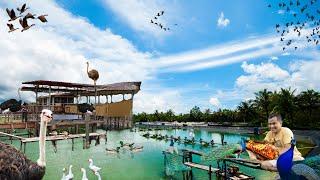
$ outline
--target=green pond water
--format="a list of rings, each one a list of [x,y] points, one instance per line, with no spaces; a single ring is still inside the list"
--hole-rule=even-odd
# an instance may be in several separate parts
[[[160,179],[183,179],[180,173],[172,177],[166,177],[164,171],[164,158],[162,152],[169,147],[170,141],[158,140],[143,137],[142,134],[147,133],[142,131],[132,132],[128,130],[120,131],[107,131],[107,144],[103,139],[99,146],[94,146],[94,141],[89,149],[83,149],[82,139],[75,140],[74,152],[71,149],[72,145],[71,140],[57,141],[58,150],[56,154],[50,141],[46,143],[46,159],[47,165],[44,179],[47,180],[61,179],[62,175],[62,169],[72,164],[73,168],[74,179],[81,179],[82,175],[80,168],[82,167],[87,170],[87,175],[89,179],[98,179],[88,168],[88,159],[92,158],[95,165],[103,168],[100,172],[102,179],[112,180],[133,179],[141,180]],[[121,149],[119,154],[107,154],[105,148],[114,148],[119,145],[119,141],[129,142],[144,146],[143,151],[134,153],[124,149]],[[271,179],[276,175],[273,173],[240,166],[240,171],[256,177],[256,179]],[[195,130],[195,140],[201,139],[208,141],[212,139],[216,142],[221,142],[221,133],[211,132],[203,130]],[[189,130],[168,130],[148,131],[152,134],[156,133],[169,136],[171,135],[185,137],[189,137]],[[38,143],[29,143],[26,148],[26,156],[36,162],[39,155]],[[235,134],[225,134],[224,140],[229,143],[227,144],[240,142],[241,137],[249,137],[245,135]],[[178,148],[188,148],[208,152],[212,148],[202,148],[198,145],[192,146],[191,145],[175,144]],[[194,179],[208,179],[207,171],[193,170]],[[19,149],[20,144],[17,140],[12,143]],[[195,163],[200,161],[200,158],[194,158]],[[10,143],[9,140],[4,142]]]

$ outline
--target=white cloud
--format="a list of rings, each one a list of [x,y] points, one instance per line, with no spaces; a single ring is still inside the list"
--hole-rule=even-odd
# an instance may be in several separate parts
[[[270,59],[274,61],[278,60],[279,58],[276,56],[271,56]]]
[[[175,112],[186,112],[187,110],[187,105],[182,103],[183,99],[180,93],[181,92],[177,90],[167,89],[145,90],[143,88],[142,91],[138,93],[135,97],[134,106],[134,111],[137,112],[143,112],[152,113],[156,110],[164,112],[170,109],[171,109]]]
[[[257,38],[230,42],[198,50],[194,50],[161,57],[155,60],[155,66],[165,71],[191,71],[219,66],[234,63],[239,61],[243,61],[264,55],[280,52],[280,47],[274,48],[273,46],[280,40],[276,37],[270,35],[268,36],[262,36]]]
[[[211,104],[216,107],[220,107],[220,103],[219,99],[215,97],[211,97],[209,100],[210,104]]]
[[[222,12],[221,12],[219,17],[217,21],[217,26],[220,27],[225,27],[229,25],[230,21],[230,20],[224,17],[224,13]]]
[[[165,11],[163,16],[159,16],[157,20],[153,19],[155,21],[159,22],[166,27],[170,27],[174,24],[170,22],[176,19],[175,14],[177,14],[178,8],[174,3],[170,3],[170,5],[164,1],[156,0],[157,1],[143,0],[101,0],[107,10],[111,10],[124,22],[136,31],[146,33],[153,36],[159,37],[164,36],[169,34],[168,31],[162,31],[159,27],[155,25],[150,23],[150,20],[155,17],[157,13],[163,10]]]
[[[267,89],[271,91],[277,91],[281,88],[287,88],[296,89],[296,93],[309,89],[314,89],[318,91],[320,90],[320,76],[317,75],[320,71],[320,60],[310,60],[308,61],[294,61],[288,69],[281,68],[277,65],[273,63],[249,64],[245,62],[241,66],[245,73],[237,78],[234,85],[234,88],[225,90],[219,90],[211,96],[221,99],[221,103],[225,105],[229,105],[228,109],[229,108],[235,108],[237,104],[241,101],[254,98],[254,93],[260,90]]]

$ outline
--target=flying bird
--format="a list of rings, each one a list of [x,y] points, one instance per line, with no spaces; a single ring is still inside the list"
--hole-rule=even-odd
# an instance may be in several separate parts
[[[46,18],[45,17],[49,15],[46,14],[44,15],[42,15],[38,16],[38,18],[41,22],[46,23],[44,22],[48,22]]]
[[[11,19],[7,21],[13,21],[22,16],[16,16],[15,11],[13,9],[9,10],[10,9],[6,8],[7,13],[10,18]]]
[[[29,19],[30,18],[31,19],[35,19],[35,16],[37,15],[29,13],[27,14],[26,14],[24,18]]]
[[[19,21],[21,25],[23,28],[21,31],[22,32],[29,29],[31,27],[35,25],[36,24],[32,24],[29,26],[26,18],[21,19],[20,17]]]
[[[26,7],[26,2],[25,5],[24,3],[20,9],[18,6],[17,10],[21,13],[20,14],[24,13],[28,8],[29,10],[29,7]]]
[[[9,29],[8,33],[12,32],[20,28],[14,28],[13,24],[8,24],[6,25],[10,28]]]

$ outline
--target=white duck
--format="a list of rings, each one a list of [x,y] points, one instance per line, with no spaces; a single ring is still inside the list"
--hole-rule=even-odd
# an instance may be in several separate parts
[[[89,161],[89,167],[94,173],[100,171],[101,169],[101,168],[94,165],[93,164],[93,160],[91,159],[87,160]]]
[[[98,180],[101,180],[101,177],[99,172],[97,171],[96,170],[95,174],[98,178]]]
[[[63,168],[63,174],[61,180],[66,180],[66,176],[65,171],[66,173],[66,168]]]
[[[83,168],[81,168],[82,174],[83,172],[82,180],[88,180],[87,176],[86,175],[86,170]]]
[[[69,168],[69,172],[67,176],[65,178],[66,180],[70,180],[73,179],[74,176],[72,172],[72,167],[74,166],[70,165]]]

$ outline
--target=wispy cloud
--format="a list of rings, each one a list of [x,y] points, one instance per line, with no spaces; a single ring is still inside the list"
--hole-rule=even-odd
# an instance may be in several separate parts
[[[170,5],[163,1],[157,0],[153,1],[147,0],[101,0],[106,9],[111,10],[124,22],[130,27],[136,31],[146,33],[153,36],[160,37],[164,36],[169,34],[168,31],[164,31],[160,29],[160,27],[150,23],[151,18],[156,22],[160,23],[165,27],[171,26],[170,21],[175,18],[174,14],[178,13],[178,7],[175,6],[175,3],[170,3]],[[165,11],[163,16],[157,18],[159,19],[153,19],[158,12],[163,10]]]
[[[229,25],[230,24],[230,20],[224,17],[224,13],[222,12],[221,12],[219,17],[217,21],[217,26],[220,27],[225,27]]]

